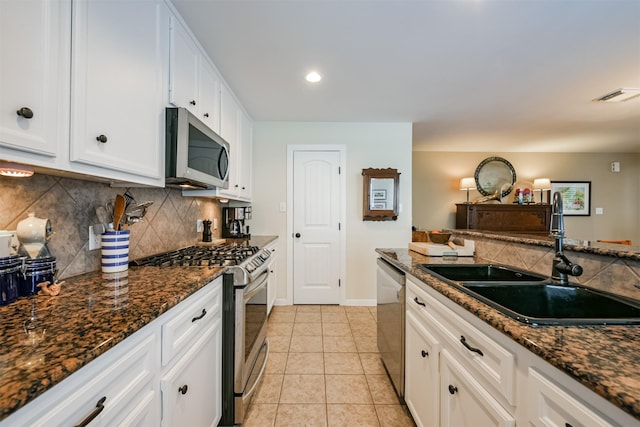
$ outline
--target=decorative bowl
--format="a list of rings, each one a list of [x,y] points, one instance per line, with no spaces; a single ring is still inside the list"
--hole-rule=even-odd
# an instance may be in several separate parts
[[[446,244],[449,240],[452,234],[448,232],[428,231],[429,239],[432,243],[439,244]]]

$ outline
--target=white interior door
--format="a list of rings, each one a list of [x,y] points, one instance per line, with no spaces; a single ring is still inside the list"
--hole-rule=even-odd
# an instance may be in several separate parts
[[[294,151],[293,157],[293,304],[340,304],[340,214],[341,210],[340,175],[340,164],[341,160],[339,151]]]

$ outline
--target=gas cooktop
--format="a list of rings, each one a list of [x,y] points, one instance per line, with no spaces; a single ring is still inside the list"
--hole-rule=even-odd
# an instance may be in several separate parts
[[[241,246],[229,245],[227,246],[192,246],[174,251],[153,255],[136,260],[130,262],[130,266],[203,266],[216,267],[240,265],[244,261],[258,252],[259,248],[256,246]]]

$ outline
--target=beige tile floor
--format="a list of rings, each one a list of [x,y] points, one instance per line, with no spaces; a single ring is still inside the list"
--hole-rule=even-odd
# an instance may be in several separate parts
[[[415,425],[405,407],[401,405],[379,359],[376,338],[376,307],[359,307],[316,305],[276,306],[270,315],[267,332],[270,345],[270,354],[262,383],[257,390],[245,420],[245,427],[282,426],[314,426],[411,427]]]

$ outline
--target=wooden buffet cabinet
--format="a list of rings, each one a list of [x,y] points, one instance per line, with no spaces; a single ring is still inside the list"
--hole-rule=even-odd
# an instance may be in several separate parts
[[[527,205],[509,204],[473,204],[461,203],[456,205],[457,209],[456,216],[456,229],[471,229],[543,234],[549,232],[551,216],[551,204],[531,204]]]

